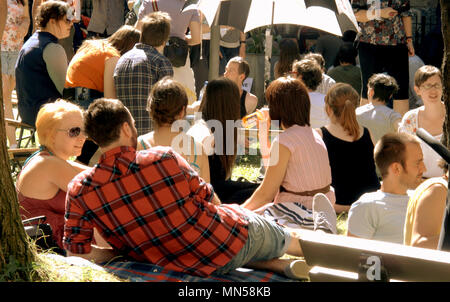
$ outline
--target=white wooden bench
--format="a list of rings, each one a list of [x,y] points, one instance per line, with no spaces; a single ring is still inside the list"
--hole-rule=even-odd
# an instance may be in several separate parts
[[[300,242],[307,264],[313,268],[309,272],[310,281],[316,281],[450,281],[450,253],[441,251],[407,246],[391,243],[317,232],[302,230]]]

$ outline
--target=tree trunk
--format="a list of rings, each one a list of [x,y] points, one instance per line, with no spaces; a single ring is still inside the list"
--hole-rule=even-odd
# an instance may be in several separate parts
[[[0,217],[0,281],[29,281],[31,276],[30,274],[35,255],[31,248],[20,217],[18,201],[10,171],[9,157],[7,152],[5,122],[3,104],[3,94],[2,85],[0,85],[0,115],[1,119],[0,128]],[[0,41],[2,36],[6,17],[6,0],[0,0],[0,13],[5,13],[0,16]],[[0,74],[0,84],[2,83],[1,72]],[[1,61],[0,63],[0,71],[1,69]]]
[[[442,36],[443,34],[444,50],[442,67],[443,79],[443,100],[446,107],[446,118],[444,124],[444,141],[446,146],[449,147],[450,143],[449,135],[450,135],[450,123],[449,119],[450,113],[450,99],[449,95],[450,91],[450,31],[450,2],[447,0],[440,0],[441,12]]]

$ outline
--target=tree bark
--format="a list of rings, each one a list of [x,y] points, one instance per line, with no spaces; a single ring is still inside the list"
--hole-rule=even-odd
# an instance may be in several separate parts
[[[443,79],[443,100],[446,107],[446,118],[444,124],[444,142],[448,149],[450,141],[449,137],[450,133],[450,124],[449,120],[450,112],[450,101],[449,97],[450,89],[450,29],[450,4],[448,0],[440,0],[441,12],[442,36],[443,34],[444,50],[442,67]]]
[[[3,103],[3,94],[2,85],[0,85],[0,115],[1,119],[0,128],[0,217],[0,281],[29,281],[31,277],[32,263],[36,257],[30,246],[29,240],[26,234],[20,217],[18,200],[10,170],[10,165],[6,142],[6,134]],[[0,0],[0,42],[1,40],[6,20],[6,0]],[[0,83],[2,82],[1,73],[0,74]],[[1,69],[1,61],[0,63],[0,71]]]

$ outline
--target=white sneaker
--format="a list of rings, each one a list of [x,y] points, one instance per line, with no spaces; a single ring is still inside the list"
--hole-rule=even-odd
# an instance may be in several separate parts
[[[304,260],[295,260],[288,264],[290,265],[285,267],[284,272],[286,276],[292,279],[300,280],[304,280],[309,278],[309,274],[308,274],[311,268],[312,267],[308,266]]]
[[[327,197],[323,193],[319,193],[314,196],[313,201],[313,206],[312,204],[313,211],[314,231],[320,230],[328,233],[337,234],[337,230],[336,225],[337,218],[336,213],[331,203]]]

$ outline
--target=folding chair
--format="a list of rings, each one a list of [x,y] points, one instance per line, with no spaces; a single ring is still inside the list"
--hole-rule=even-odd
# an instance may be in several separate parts
[[[35,138],[35,127],[20,121],[7,118],[5,118],[5,121],[8,126],[11,126],[20,129],[19,136],[17,140],[17,144],[18,148],[26,148],[31,146],[32,145],[36,145]],[[25,131],[29,131],[29,134],[26,134]]]

